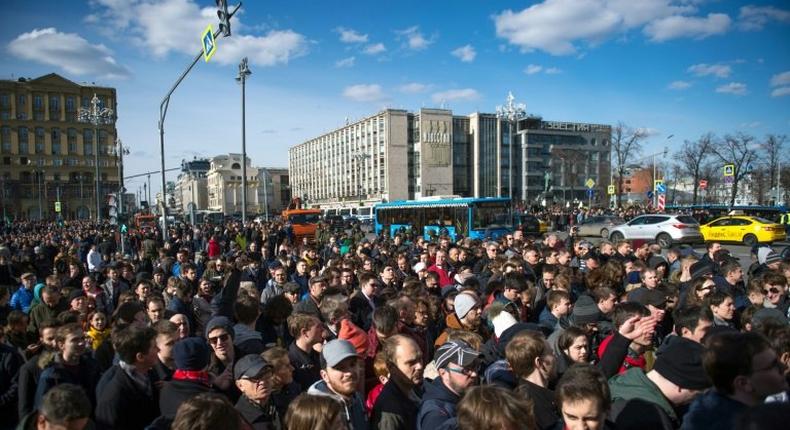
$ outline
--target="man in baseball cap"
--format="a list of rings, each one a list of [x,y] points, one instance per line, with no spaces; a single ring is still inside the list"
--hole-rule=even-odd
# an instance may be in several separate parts
[[[235,405],[236,409],[253,428],[282,428],[281,420],[271,399],[271,395],[274,389],[274,379],[273,366],[257,354],[250,354],[241,358],[235,365],[233,370],[236,386],[243,393]]]
[[[361,360],[353,344],[345,340],[337,339],[325,343],[321,353],[321,379],[315,383],[306,392],[311,395],[320,395],[332,397],[342,403],[347,412],[344,416],[350,429],[355,430],[364,430],[369,428],[368,420],[363,401],[357,390],[358,385],[362,371],[361,367]]]

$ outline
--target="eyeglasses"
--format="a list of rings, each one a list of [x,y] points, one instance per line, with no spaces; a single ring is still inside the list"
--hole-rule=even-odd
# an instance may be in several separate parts
[[[768,289],[763,289],[763,294],[768,295],[769,293],[774,294],[781,294],[781,291],[777,288],[773,287]]]
[[[448,366],[446,370],[454,373],[461,374],[465,376],[470,377],[476,375],[479,369],[479,365],[475,366],[473,366],[462,368],[456,368]]]
[[[220,342],[224,342],[228,340],[230,336],[230,335],[226,333],[215,337],[209,337],[207,341],[211,344],[216,344]]]
[[[257,385],[269,383],[273,378],[274,374],[272,372],[268,372],[264,374],[257,378],[251,378],[245,377],[241,379],[243,379]]]

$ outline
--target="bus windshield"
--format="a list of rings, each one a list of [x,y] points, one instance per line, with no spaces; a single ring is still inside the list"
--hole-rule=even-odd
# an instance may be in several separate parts
[[[306,214],[295,214],[289,215],[288,220],[293,224],[314,224],[319,222],[319,214],[308,213]]]

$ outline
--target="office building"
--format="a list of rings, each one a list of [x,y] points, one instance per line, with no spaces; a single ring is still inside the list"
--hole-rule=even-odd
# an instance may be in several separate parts
[[[262,203],[262,212],[267,214],[271,217],[280,214],[288,205],[291,199],[288,168],[279,168],[261,167],[259,170],[259,177],[258,179],[261,184],[259,188],[259,199]]]
[[[610,175],[609,159],[611,127],[606,125],[545,121],[538,117],[529,117],[513,123],[499,119],[495,114],[477,112],[466,116],[454,115],[449,109],[422,109],[413,113],[404,110],[386,109],[374,115],[348,124],[289,149],[289,167],[292,192],[312,206],[324,208],[367,206],[383,201],[414,199],[430,196],[451,195],[482,197],[507,197],[533,204],[580,200],[587,201],[589,188],[596,202],[604,198]],[[593,188],[584,184],[590,179],[594,181]]]
[[[102,218],[106,219],[106,194],[117,192],[119,187],[118,158],[115,151],[117,132],[114,123],[118,113],[117,96],[114,88],[76,83],[54,73],[32,79],[0,80],[0,173],[0,204],[4,215],[18,219],[52,219],[56,217],[56,201],[60,201],[60,216],[66,219],[84,219],[96,217],[94,150],[98,150],[100,185],[98,192],[102,203]],[[112,109],[114,114],[109,124],[96,126],[78,121],[78,109],[88,109],[95,94],[103,106]]]

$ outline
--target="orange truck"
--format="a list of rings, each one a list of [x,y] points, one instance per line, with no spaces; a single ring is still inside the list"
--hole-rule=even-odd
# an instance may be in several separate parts
[[[301,199],[295,197],[287,208],[282,213],[282,217],[283,221],[290,223],[296,243],[300,243],[305,236],[311,242],[315,240],[316,230],[321,217],[321,211],[318,209],[302,209]]]

